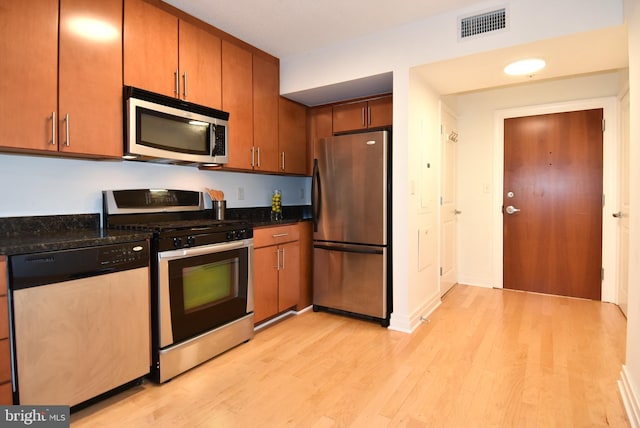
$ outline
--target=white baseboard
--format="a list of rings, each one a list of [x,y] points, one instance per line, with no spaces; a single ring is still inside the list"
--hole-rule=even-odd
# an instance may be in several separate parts
[[[425,321],[428,317],[441,303],[441,299],[439,293],[436,293],[431,299],[427,301],[419,308],[410,315],[399,315],[394,311],[391,315],[390,324],[388,328],[392,330],[411,334],[421,323]]]
[[[618,384],[624,405],[632,428],[640,428],[640,397],[638,396],[638,392],[634,387],[628,374],[626,365],[623,365],[621,372],[621,378],[618,382]]]

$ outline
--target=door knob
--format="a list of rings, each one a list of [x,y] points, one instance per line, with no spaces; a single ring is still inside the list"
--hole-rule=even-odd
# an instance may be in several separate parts
[[[616,218],[621,218],[623,217],[623,213],[620,211],[617,212],[612,214],[613,217]]]
[[[460,210],[455,209],[454,212],[455,215],[458,215],[462,213],[462,211]]]
[[[513,206],[507,206],[506,209],[506,213],[510,215],[512,215],[516,213],[521,211],[520,209],[516,208]]]

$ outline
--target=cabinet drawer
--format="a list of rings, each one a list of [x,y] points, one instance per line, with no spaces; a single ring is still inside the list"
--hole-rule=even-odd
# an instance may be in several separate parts
[[[292,225],[287,225],[272,227],[271,226],[254,229],[254,247],[256,248],[273,245],[285,242],[295,241],[299,240],[299,230],[297,224],[290,224]]]

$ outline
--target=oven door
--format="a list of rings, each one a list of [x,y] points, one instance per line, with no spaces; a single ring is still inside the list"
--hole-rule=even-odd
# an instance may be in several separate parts
[[[163,348],[193,337],[240,318],[253,311],[253,238],[240,241],[188,248],[158,253],[158,280],[158,318],[159,347]]]

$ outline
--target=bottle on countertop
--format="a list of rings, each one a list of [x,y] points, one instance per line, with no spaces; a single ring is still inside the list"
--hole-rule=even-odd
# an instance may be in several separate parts
[[[275,189],[272,194],[271,201],[271,221],[277,221],[282,220],[281,191],[277,189]]]

